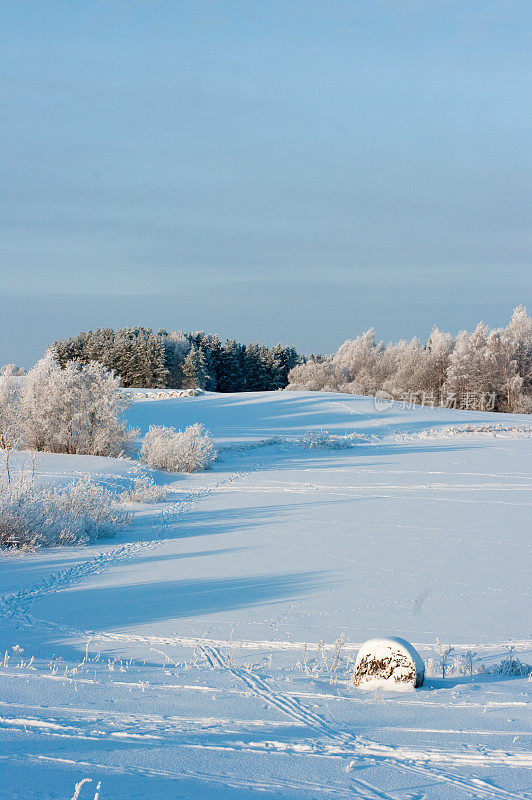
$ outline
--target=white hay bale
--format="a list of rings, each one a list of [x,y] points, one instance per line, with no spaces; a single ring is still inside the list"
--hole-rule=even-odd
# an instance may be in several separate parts
[[[419,687],[423,684],[425,666],[423,660],[413,646],[404,639],[393,637],[386,639],[373,639],[366,642],[362,645],[358,653],[352,679],[353,684],[359,688],[364,689],[382,688],[396,690],[406,690]]]

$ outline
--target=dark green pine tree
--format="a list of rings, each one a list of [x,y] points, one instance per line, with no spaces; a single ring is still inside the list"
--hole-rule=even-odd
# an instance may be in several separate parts
[[[218,385],[218,391],[223,392],[239,392],[244,391],[245,385],[244,365],[245,353],[245,347],[234,340],[228,340],[223,347],[221,353],[221,367]]]
[[[262,345],[260,349],[260,354],[264,369],[264,376],[263,391],[274,391],[280,388],[277,372],[277,365],[273,353],[266,345]]]
[[[113,369],[112,360],[112,354],[116,335],[115,330],[108,328],[98,329],[90,331],[87,336],[84,349],[86,364],[90,361],[97,361],[101,363],[108,369]]]
[[[256,343],[249,343],[245,349],[245,391],[263,391],[268,381],[268,375],[261,347]]]
[[[83,333],[79,333],[76,337],[71,337],[64,340],[59,340],[52,343],[51,348],[55,354],[57,361],[63,368],[69,360],[79,360],[86,364],[86,346],[87,334]]]
[[[279,343],[269,350],[272,389],[281,389],[287,386],[288,380],[288,374],[293,367],[301,360],[294,348],[285,347]]]
[[[204,356],[207,375],[207,382],[204,388],[209,391],[217,391],[218,383],[221,370],[221,345],[218,335],[202,334],[197,346]]]
[[[147,385],[152,387],[161,388],[168,386],[169,374],[166,365],[166,355],[163,343],[150,331],[145,347],[146,359],[146,378],[149,382]]]
[[[288,373],[301,359],[293,348],[286,348],[279,344],[270,349],[253,342],[246,346],[229,339],[223,347],[218,336],[199,332],[187,334],[177,331],[160,330],[155,334],[149,328],[135,327],[113,330],[109,328],[99,329],[54,342],[52,346],[62,367],[70,360],[76,359],[82,362],[97,361],[120,376],[125,387],[197,387],[224,392],[275,390],[286,386]]]
[[[146,387],[145,378],[146,373],[145,366],[145,360],[134,329],[126,328],[117,330],[114,342],[113,353],[113,369],[121,376],[124,387],[135,387],[142,388]]]

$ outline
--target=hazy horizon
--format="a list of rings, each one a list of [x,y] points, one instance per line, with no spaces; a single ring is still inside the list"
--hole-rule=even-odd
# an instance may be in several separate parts
[[[294,344],[301,352],[326,352],[373,324],[380,339],[426,338],[433,324],[453,332],[483,320],[492,327],[506,324],[514,307],[530,298],[530,111],[531,59],[527,38],[532,10],[523,3],[450,2],[438,4],[412,2],[227,2],[79,3],[27,1],[3,4],[2,51],[3,133],[3,327],[0,361],[33,363],[51,340],[100,326],[142,325],[213,331],[224,337]]]
[[[178,329],[188,332],[201,330],[219,334],[222,339],[234,338],[245,343],[257,340],[271,346],[278,342],[295,347],[303,355],[333,353],[344,340],[353,337],[374,326],[377,339],[387,342],[416,337],[425,342],[434,326],[454,334],[463,329],[471,330],[481,321],[493,328],[505,326],[519,300],[509,300],[506,312],[500,312],[500,297],[490,303],[488,297],[478,306],[470,303],[466,293],[457,301],[452,310],[440,308],[434,319],[430,316],[430,309],[438,311],[438,304],[418,295],[418,307],[429,308],[414,319],[405,317],[403,305],[390,299],[374,305],[364,300],[364,293],[355,298],[341,288],[311,285],[303,287],[298,284],[299,299],[305,305],[307,317],[315,320],[311,331],[301,327],[301,318],[290,315],[290,296],[263,309],[261,316],[253,306],[243,314],[235,314],[234,307],[219,308],[214,294],[203,302],[201,311],[191,308],[186,299],[164,295],[123,296],[119,295],[97,296],[50,293],[0,294],[0,363],[16,363],[26,368],[33,365],[52,341],[100,327],[121,327],[137,325],[154,328]],[[238,299],[243,300],[246,296],[245,286]],[[358,299],[358,304],[351,309],[352,299]]]

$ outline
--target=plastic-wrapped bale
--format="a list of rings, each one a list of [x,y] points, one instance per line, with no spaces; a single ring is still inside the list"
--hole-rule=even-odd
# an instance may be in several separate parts
[[[364,643],[358,652],[353,675],[353,684],[362,689],[387,688],[385,689],[404,690],[420,687],[424,680],[424,662],[414,647],[405,640],[396,637],[385,639],[373,639]]]

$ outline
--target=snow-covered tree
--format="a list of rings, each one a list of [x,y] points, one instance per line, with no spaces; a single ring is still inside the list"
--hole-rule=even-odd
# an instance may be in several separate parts
[[[374,378],[378,361],[384,349],[382,343],[375,343],[375,329],[371,328],[354,339],[345,341],[340,347],[333,358],[333,363],[346,371],[349,377],[349,382],[359,383],[364,389],[376,390]]]
[[[157,334],[158,340],[162,343],[165,353],[165,365],[168,375],[168,386],[171,388],[181,388],[183,384],[183,367],[185,359],[190,349],[191,344],[187,336],[182,331],[172,331],[169,333],[161,329]]]
[[[512,357],[516,363],[517,372],[523,380],[523,391],[526,395],[532,393],[532,319],[527,314],[525,306],[518,306],[514,310],[511,320],[505,330],[505,333],[510,343],[512,353]]]
[[[405,394],[417,396],[425,390],[425,350],[417,338],[413,338],[410,342],[401,341],[394,349],[395,371],[383,384],[383,389],[398,398]]]
[[[449,361],[444,389],[447,395],[457,396],[460,407],[478,409],[480,395],[485,389],[488,382],[486,374],[487,359],[486,358],[489,330],[483,323],[479,323],[474,332],[470,333],[464,330],[458,334],[454,348]]]
[[[526,309],[521,306],[515,309],[509,325],[504,329],[490,330],[481,322],[472,333],[461,331],[455,340],[452,335],[434,328],[425,346],[417,339],[388,344],[376,343],[373,329],[343,343],[334,355],[323,358],[310,358],[304,363],[295,366],[288,375],[289,389],[338,391],[355,394],[372,395],[381,388],[398,399],[407,399],[415,402],[451,404],[464,408],[532,413],[532,320],[527,316]]]
[[[427,343],[426,350],[426,360],[425,364],[426,376],[425,383],[426,389],[434,391],[439,395],[446,380],[446,374],[450,358],[454,348],[454,339],[452,335],[441,331],[436,327],[434,327]]]
[[[331,358],[327,358],[320,361],[309,359],[306,363],[298,365],[292,368],[288,375],[289,384],[287,388],[290,390],[311,391],[330,391],[328,392],[340,391],[348,382],[348,375],[346,370],[334,364]]]
[[[18,405],[18,400],[19,388],[11,375],[5,373],[0,375],[0,447],[3,449],[13,449],[20,437],[20,429]]]
[[[185,359],[183,367],[183,388],[198,388],[205,389],[210,380],[203,351],[194,345],[192,345],[190,350]]]
[[[23,433],[20,416],[18,398],[19,388],[12,375],[6,372],[0,375],[0,450],[3,456],[8,484],[11,482],[11,469],[10,464],[11,452],[23,444]]]
[[[118,456],[128,448],[136,432],[127,428],[120,415],[129,403],[119,392],[120,379],[96,361],[85,365],[75,361],[68,362],[62,370],[54,357],[53,351],[49,351],[24,378],[21,389],[19,411],[25,445],[32,449],[55,452]]]
[[[512,343],[504,330],[500,329],[490,332],[485,349],[485,357],[484,390],[492,393],[496,398],[495,402],[497,410],[512,412],[516,410],[523,387],[523,378],[517,373],[517,362],[513,357]]]
[[[5,365],[1,367],[0,372],[0,376],[4,376],[17,377],[23,376],[26,372],[25,368],[15,364],[11,363]]]

